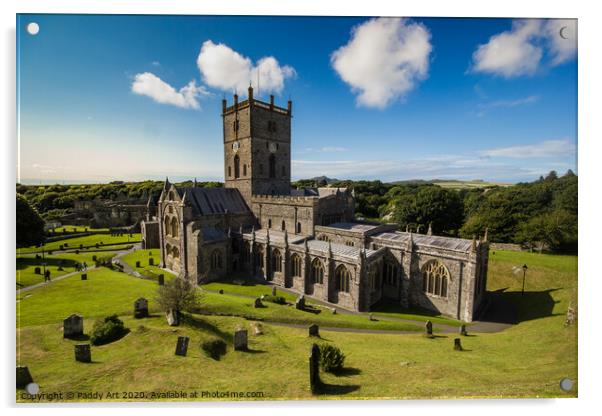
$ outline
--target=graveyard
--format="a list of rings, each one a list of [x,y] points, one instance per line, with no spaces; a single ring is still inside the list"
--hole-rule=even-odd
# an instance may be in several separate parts
[[[565,326],[567,308],[577,300],[576,256],[567,256],[496,251],[490,255],[488,291],[496,298],[513,306],[517,323],[497,332],[478,332],[479,325],[467,325],[467,335],[458,334],[461,321],[388,308],[370,314],[332,313],[330,308],[308,299],[304,310],[295,308],[297,296],[278,289],[277,296],[284,297],[285,305],[265,300],[256,308],[256,298],[273,293],[270,286],[223,281],[201,286],[201,312],[183,314],[179,326],[169,326],[156,301],[158,281],[103,267],[87,270],[83,281],[80,273],[17,294],[17,365],[26,366],[42,392],[77,392],[65,401],[99,400],[106,401],[175,400],[250,400],[400,398],[507,397],[575,397],[577,388],[567,393],[559,390],[558,383],[563,376],[577,380],[577,325]],[[314,344],[337,346],[345,355],[344,367],[335,373],[319,371],[320,388],[312,393],[308,364],[310,348]],[[89,345],[95,321],[115,314],[128,331],[118,339],[103,345]],[[123,255],[119,260],[135,270],[162,271],[155,265],[149,266],[148,257],[158,258],[158,254],[137,250]],[[83,318],[83,332],[72,339],[63,337],[63,320],[75,314]],[[525,293],[521,295],[521,277],[512,272],[513,266],[529,264]],[[246,329],[246,348],[235,350],[235,332]],[[147,312],[135,317],[134,303],[141,298],[147,300]],[[60,254],[74,261],[86,262],[91,252]],[[212,358],[201,346],[223,344],[225,349]],[[197,392],[198,396],[166,396],[168,391]],[[432,321],[433,335],[425,336],[425,321]],[[219,395],[231,391],[246,392],[244,397]],[[28,402],[21,390],[17,390],[17,401]],[[454,350],[455,339],[460,339],[461,350]],[[103,243],[115,243],[103,235]],[[174,277],[166,272],[166,280]]]

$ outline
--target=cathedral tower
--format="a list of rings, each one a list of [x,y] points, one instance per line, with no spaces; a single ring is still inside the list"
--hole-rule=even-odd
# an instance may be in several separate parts
[[[253,89],[250,85],[248,92],[248,99],[240,102],[235,94],[233,106],[227,106],[227,100],[223,100],[222,107],[224,151],[225,187],[230,188],[238,188],[242,195],[250,206],[251,195],[290,195],[291,157],[291,131],[292,103],[289,99],[287,108],[275,106],[273,94],[268,103],[253,99]]]

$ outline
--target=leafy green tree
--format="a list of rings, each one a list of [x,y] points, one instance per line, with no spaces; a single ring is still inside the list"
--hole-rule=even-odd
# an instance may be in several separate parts
[[[17,247],[22,247],[41,244],[44,240],[44,222],[36,209],[30,205],[26,198],[17,193],[16,196],[16,241]]]

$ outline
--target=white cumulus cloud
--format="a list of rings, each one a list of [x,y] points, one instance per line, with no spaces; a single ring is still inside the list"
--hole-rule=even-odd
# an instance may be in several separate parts
[[[349,84],[357,95],[356,103],[360,106],[383,108],[403,97],[414,88],[417,82],[426,78],[429,66],[429,56],[431,52],[430,33],[424,25],[401,18],[376,18],[368,21],[354,28],[348,43],[331,54],[331,64],[342,80]]]
[[[577,46],[577,29],[575,20],[565,19],[554,19],[548,20],[532,19],[513,20],[512,29],[492,36],[487,43],[478,46],[473,55],[473,71],[493,74],[508,78],[534,74],[540,66],[543,58],[547,56],[550,66],[558,65],[570,59],[576,54]],[[559,34],[562,27],[564,38]]]
[[[254,64],[250,58],[244,56],[222,43],[216,44],[209,39],[203,43],[197,59],[197,64],[205,83],[212,87],[227,91],[237,91],[241,96],[245,94],[250,83],[256,88],[258,77],[260,92],[270,92],[281,93],[286,79],[294,77],[296,73],[293,67],[286,65],[282,65],[272,56],[263,57]]]
[[[177,90],[169,84],[150,72],[135,74],[134,80],[130,88],[135,94],[147,96],[151,98],[158,103],[174,105],[178,107],[196,109],[201,108],[197,98],[203,96],[211,94],[202,86],[197,86],[195,80],[190,81],[187,85]]]

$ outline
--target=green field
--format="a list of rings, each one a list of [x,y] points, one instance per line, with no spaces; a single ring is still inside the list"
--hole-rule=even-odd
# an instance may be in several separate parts
[[[44,258],[36,259],[34,254],[18,256],[16,260],[16,288],[19,289],[39,283],[44,281],[43,273],[44,269],[42,263],[46,262],[46,270],[49,270],[51,279],[76,271],[75,267],[77,263],[81,264],[86,263],[89,267],[94,266],[93,256],[101,257],[112,256],[116,253],[110,252],[82,252],[78,254],[67,252],[60,253],[51,255],[45,254]],[[35,274],[35,268],[40,267],[41,274]],[[62,270],[58,270],[62,260]]]
[[[131,238],[127,233],[122,236],[113,236],[105,234],[98,234],[59,240],[47,243],[42,248],[46,251],[58,251],[60,246],[60,245],[67,244],[66,249],[79,249],[80,245],[94,248],[97,243],[104,248],[107,246],[139,242],[141,238],[140,233],[134,233]],[[19,248],[17,250],[17,255],[40,252],[43,251],[41,247],[31,246],[33,247]]]
[[[578,391],[563,393],[557,385],[562,377],[577,379],[577,327],[563,325],[568,302],[577,303],[577,257],[495,251],[490,257],[488,289],[505,302],[518,308],[520,323],[500,333],[474,333],[461,339],[465,352],[454,352],[452,346],[456,334],[440,334],[432,340],[418,334],[380,334],[325,331],[324,326],[344,326],[361,328],[365,325],[400,325],[400,322],[366,320],[365,316],[313,314],[266,302],[267,308],[252,308],[252,298],[239,294],[204,293],[203,301],[206,312],[248,315],[263,319],[264,335],[249,335],[250,352],[235,352],[231,349],[233,329],[240,325],[249,328],[252,322],[241,317],[192,315],[178,328],[169,327],[153,305],[157,283],[104,269],[89,271],[89,281],[80,281],[77,275],[19,296],[17,306],[17,363],[28,366],[35,380],[45,392],[76,391],[118,392],[118,396],[106,400],[123,401],[137,398],[119,396],[121,392],[182,390],[186,392],[221,391],[260,392],[253,395],[259,399],[310,399],[307,366],[309,345],[316,340],[307,337],[307,330],[279,325],[270,322],[321,323],[321,342],[336,344],[347,356],[345,371],[337,375],[321,373],[325,385],[321,399],[381,398],[526,397],[576,397]],[[93,364],[76,363],[73,359],[73,341],[63,340],[60,325],[63,318],[76,311],[85,317],[85,332],[89,332],[95,318],[118,312],[132,331],[119,341],[92,349]],[[217,361],[204,356],[198,343],[211,337],[223,338],[229,345],[226,355]],[[141,296],[148,298],[153,317],[141,320],[131,318],[134,299]],[[174,356],[177,336],[190,336],[189,354],[185,357]],[[524,299],[520,295],[522,277],[514,274],[511,268],[525,263],[529,266]]]

